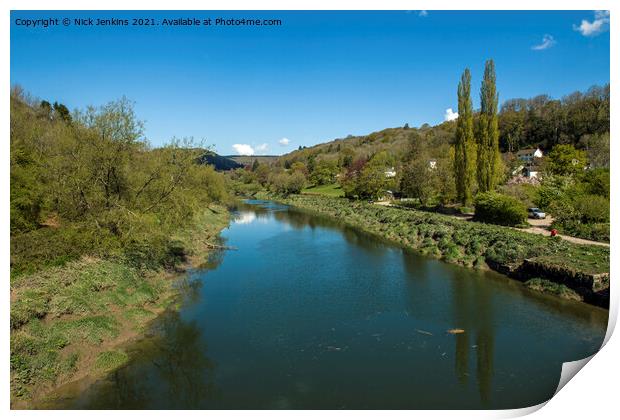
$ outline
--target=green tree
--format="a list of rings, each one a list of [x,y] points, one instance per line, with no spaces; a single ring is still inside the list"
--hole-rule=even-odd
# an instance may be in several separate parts
[[[270,174],[270,169],[268,165],[264,163],[260,163],[254,172],[256,176],[256,180],[263,186],[267,185],[269,176]]]
[[[54,102],[53,107],[54,112],[64,121],[68,123],[71,123],[72,119],[69,111],[67,107],[63,104],[56,102]]]
[[[587,164],[587,156],[585,151],[575,149],[574,145],[567,144],[565,145],[558,145],[553,148],[546,158],[546,170],[553,174],[567,176],[582,173]]]
[[[475,170],[475,145],[473,127],[473,115],[471,97],[471,75],[469,69],[465,69],[458,86],[458,117],[457,121],[454,157],[454,177],[456,189],[457,200],[464,204],[470,204],[472,195],[472,187]]]
[[[493,60],[488,60],[485,65],[485,70],[480,92],[481,102],[481,108],[478,122],[477,139],[477,178],[479,191],[485,192],[494,190],[502,174],[501,163],[501,158],[499,150],[499,137],[497,111],[498,109],[498,95],[496,89],[496,81],[495,68]]]
[[[338,172],[338,166],[336,161],[329,159],[322,159],[315,165],[315,169],[310,175],[310,182],[314,185],[324,185],[333,183]]]
[[[586,151],[589,163],[594,168],[609,168],[610,160],[610,136],[609,132],[601,134],[588,134],[581,137],[579,143]]]
[[[283,172],[273,175],[271,179],[271,185],[273,190],[277,193],[285,196],[291,194],[298,194],[304,188],[306,179],[304,175],[300,172],[296,171],[289,174],[290,173]]]
[[[421,158],[411,161],[408,165],[403,168],[403,172],[401,180],[401,190],[406,196],[419,199],[422,205],[428,205],[433,197],[436,195],[440,187],[440,179],[438,178],[437,169],[429,167],[428,159]]]
[[[360,199],[377,199],[385,192],[387,185],[387,180],[385,174],[385,168],[382,166],[369,163],[364,168],[359,175],[357,179],[356,192]]]
[[[306,166],[303,162],[299,161],[295,162],[293,162],[290,166],[291,173],[292,172],[298,172],[302,173],[305,178],[308,174],[308,170]]]

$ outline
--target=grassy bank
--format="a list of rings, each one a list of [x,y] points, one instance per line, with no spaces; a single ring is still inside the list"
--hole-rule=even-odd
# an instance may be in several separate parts
[[[174,281],[186,266],[203,264],[218,234],[228,223],[228,212],[223,206],[211,205],[207,210],[196,215],[193,222],[177,232],[172,238],[179,247],[179,264],[167,269],[137,268],[122,258],[103,258],[86,255],[30,273],[23,273],[13,276],[11,283],[11,391],[12,406],[27,407],[30,401],[40,398],[56,387],[87,375],[98,376],[127,362],[127,356],[120,346],[140,334],[147,323],[172,304],[176,296]]]
[[[304,188],[301,192],[301,194],[314,195],[320,195],[330,197],[344,197],[344,192],[341,187],[337,184],[327,184],[329,185],[311,186],[313,187]]]
[[[349,225],[379,236],[421,253],[463,266],[483,268],[489,267],[506,269],[506,274],[518,273],[518,267],[527,259],[558,268],[577,275],[590,276],[609,272],[609,248],[573,244],[559,239],[530,234],[499,226],[460,220],[445,215],[380,206],[359,201],[351,201],[344,199],[303,195],[296,195],[285,198],[279,198],[278,201],[310,211],[333,217]]]

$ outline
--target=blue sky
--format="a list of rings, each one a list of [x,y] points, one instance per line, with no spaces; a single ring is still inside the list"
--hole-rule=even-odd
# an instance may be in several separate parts
[[[443,122],[448,107],[456,111],[456,87],[463,68],[471,68],[474,105],[479,104],[478,91],[485,60],[491,57],[495,60],[500,101],[544,93],[557,97],[610,81],[609,14],[591,11],[513,12],[287,12],[21,12],[11,13],[11,84],[19,84],[36,97],[64,103],[71,109],[103,104],[124,96],[134,101],[137,115],[145,121],[147,138],[154,145],[164,144],[174,136],[203,139],[221,154],[235,154],[235,148],[258,154],[282,154],[303,145],[307,146],[352,134],[365,134],[388,127]],[[153,18],[158,19],[184,17],[233,17],[282,19],[282,26],[262,27],[66,27],[28,28],[16,25],[16,20],[49,17]]]

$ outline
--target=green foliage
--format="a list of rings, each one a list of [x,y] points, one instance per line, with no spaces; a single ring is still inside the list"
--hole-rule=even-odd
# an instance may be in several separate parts
[[[314,171],[310,175],[309,179],[312,184],[316,186],[332,184],[335,180],[336,176],[339,171],[337,161],[324,159],[318,162],[315,166]]]
[[[500,146],[503,151],[513,152],[526,147],[538,146],[550,151],[556,144],[572,144],[588,151],[588,158],[593,162],[595,167],[609,167],[610,85],[594,86],[586,92],[575,92],[560,99],[554,99],[545,94],[528,99],[517,98],[505,101],[499,114]]]
[[[402,169],[403,173],[401,179],[401,191],[408,197],[414,198],[418,199],[423,206],[429,205],[431,200],[436,196],[439,188],[439,180],[436,168],[430,168],[428,160],[423,159],[415,159]]]
[[[114,351],[107,351],[100,354],[98,356],[94,366],[96,370],[105,371],[111,371],[120,367],[127,363],[129,356],[125,352],[113,350]]]
[[[609,168],[610,160],[610,133],[608,132],[602,133],[585,134],[579,139],[579,144],[586,152],[588,162],[592,168]]]
[[[260,163],[253,172],[256,180],[260,185],[265,186],[268,184],[269,180],[270,173],[270,169],[268,165],[264,163]]]
[[[527,207],[534,207],[534,201],[538,198],[537,194],[540,188],[536,186],[528,184],[510,184],[498,187],[498,192],[513,197]]]
[[[561,232],[588,239],[608,242],[610,238],[609,222],[610,220],[610,206],[609,199],[599,195],[583,194],[570,195],[566,194],[563,199],[552,202],[549,206],[549,211],[554,215],[554,221],[553,226]]]
[[[495,69],[493,60],[488,60],[485,65],[485,70],[480,93],[481,105],[476,136],[477,148],[477,178],[479,191],[484,192],[493,191],[498,183],[503,171],[501,157],[499,151],[499,135],[497,111],[498,109],[498,94],[496,90],[496,82]]]
[[[587,164],[587,156],[585,152],[581,150],[577,150],[573,145],[567,144],[563,144],[561,145],[556,145],[547,156],[546,159],[545,169],[552,174],[564,176],[571,175],[575,175],[582,172]]]
[[[475,201],[475,219],[479,221],[501,225],[516,226],[525,223],[527,219],[527,214],[525,206],[518,200],[513,197],[493,192],[477,194]]]
[[[458,115],[454,151],[454,176],[456,191],[456,197],[458,201],[466,205],[471,203],[472,191],[475,172],[475,152],[476,148],[473,129],[474,125],[471,96],[471,75],[469,69],[465,69],[458,86]]]
[[[276,174],[272,176],[270,181],[272,189],[277,193],[285,196],[291,194],[299,194],[306,184],[306,178],[300,171],[296,171],[292,173],[281,172]]]
[[[583,189],[584,193],[596,195],[609,198],[610,194],[610,173],[609,169],[597,168],[599,169],[593,169],[583,172],[580,178],[581,186]]]
[[[341,183],[345,196],[349,198],[356,198],[366,200],[373,200],[381,198],[385,195],[386,191],[395,187],[395,179],[387,177],[386,172],[393,165],[394,159],[385,150],[376,154],[369,160],[363,159],[359,159],[352,163],[342,177]]]
[[[56,115],[65,122],[69,123],[73,122],[69,111],[67,107],[63,104],[56,102],[54,102],[53,106],[53,110]]]
[[[192,222],[195,215],[211,203],[226,201],[228,195],[223,177],[210,166],[197,164],[197,158],[205,153],[204,149],[194,147],[189,140],[173,140],[169,146],[153,149],[143,140],[142,124],[134,114],[132,103],[124,98],[101,107],[77,111],[70,120],[61,104],[54,104],[53,109],[61,118],[41,117],[48,105],[31,105],[19,95],[12,95],[11,100],[11,254],[13,275],[67,262],[86,254],[103,257],[123,258],[138,267],[172,266],[182,260],[182,251],[169,238],[174,231]]]
[[[609,226],[610,216],[609,187],[609,169],[599,168],[580,172],[566,176],[553,175],[544,177],[542,184],[536,192],[535,204],[549,213],[554,217],[553,227],[562,233],[587,239],[609,242],[610,236],[610,230]]]
[[[382,165],[370,163],[365,166],[357,178],[356,193],[360,199],[377,199],[381,197],[387,188],[388,184],[385,173],[386,167]]]

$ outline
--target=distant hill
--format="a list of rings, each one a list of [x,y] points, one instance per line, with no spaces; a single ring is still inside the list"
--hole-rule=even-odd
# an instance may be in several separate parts
[[[215,153],[211,152],[207,152],[199,158],[199,163],[209,165],[213,165],[216,171],[225,171],[232,170],[243,167],[244,165],[239,163],[234,160],[224,156],[221,156]]]
[[[594,86],[583,92],[575,92],[556,100],[545,94],[527,99],[519,98],[506,100],[502,105],[498,114],[499,136],[500,151],[513,153],[521,149],[539,147],[544,150],[550,150],[557,144],[572,144],[578,148],[584,148],[584,140],[588,136],[609,134],[610,120],[610,88],[608,84],[602,86]],[[337,160],[349,155],[368,158],[377,152],[386,151],[398,161],[409,152],[412,140],[419,138],[432,154],[437,153],[444,149],[454,140],[456,121],[449,121],[433,126],[425,124],[417,128],[407,126],[388,128],[365,135],[350,136],[298,149],[280,157],[278,163],[287,166],[296,161],[307,162],[309,158]],[[473,118],[477,120],[477,110]]]
[[[374,132],[367,135],[349,136],[308,147],[304,147],[279,157],[279,162],[285,166],[295,161],[306,161],[311,155],[320,159],[330,159],[337,160],[344,155],[349,154],[359,157],[369,157],[380,151],[387,151],[398,160],[402,159],[409,150],[412,139],[419,138],[423,140],[425,144],[434,149],[448,145],[453,138],[456,125],[455,121],[441,123],[433,127],[426,124],[418,128],[401,127],[389,128]]]
[[[224,157],[232,160],[239,164],[243,166],[252,165],[256,159],[260,163],[264,163],[269,164],[277,160],[281,156],[273,155],[256,155],[252,156],[238,155],[228,155]]]

